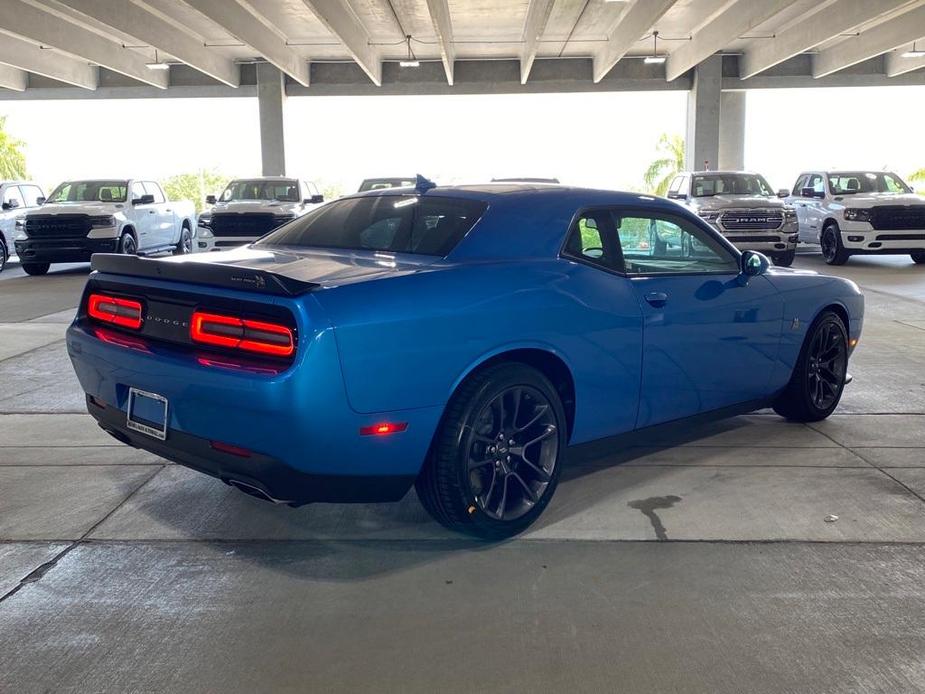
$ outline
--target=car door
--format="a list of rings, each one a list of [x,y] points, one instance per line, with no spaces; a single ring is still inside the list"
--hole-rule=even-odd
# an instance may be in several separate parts
[[[715,233],[682,216],[655,210],[616,210],[614,223],[617,228],[626,275],[636,294],[644,319],[641,390],[637,427],[648,426],[766,397],[781,335],[783,301],[767,277],[757,276],[746,281],[740,275],[740,256]]]
[[[145,204],[137,203],[147,192],[142,181],[133,181],[131,185],[130,197],[132,201],[134,222],[137,233],[138,246],[139,250],[147,251],[159,245],[156,237],[157,217],[157,208],[155,204]]]
[[[826,216],[826,184],[824,175],[819,172],[808,174],[804,187],[812,189],[815,195],[805,197],[801,196],[805,225],[801,224],[800,229],[800,241],[807,243],[818,244],[821,231],[821,226]]]
[[[803,197],[802,190],[806,183],[809,175],[807,174],[801,174],[794,185],[790,197],[787,202],[793,206],[796,212],[798,223],[798,228],[800,240],[805,242],[809,238],[807,215],[807,199]]]
[[[153,237],[156,241],[156,246],[164,246],[177,243],[179,239],[173,210],[161,188],[157,183],[145,180],[144,185],[146,192],[154,197],[154,204],[156,211],[156,218],[155,229]]]

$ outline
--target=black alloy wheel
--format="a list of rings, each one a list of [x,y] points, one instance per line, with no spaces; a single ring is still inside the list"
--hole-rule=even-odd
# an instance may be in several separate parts
[[[0,237],[0,273],[4,269],[9,257],[9,253],[4,240]]]
[[[120,239],[119,246],[119,252],[128,255],[135,255],[137,252],[137,244],[133,235],[129,232],[124,232]]]
[[[181,231],[181,237],[174,251],[174,255],[182,255],[192,253],[193,249],[192,235],[189,229],[185,225]]]
[[[830,265],[837,266],[844,265],[847,261],[850,255],[841,242],[839,227],[835,223],[830,223],[823,230],[820,240],[821,249],[823,257],[826,263]]]

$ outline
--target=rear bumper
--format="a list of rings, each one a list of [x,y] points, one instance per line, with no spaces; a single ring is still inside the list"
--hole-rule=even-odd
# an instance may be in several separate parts
[[[299,471],[269,456],[257,453],[244,457],[216,450],[207,439],[170,429],[166,441],[161,441],[129,429],[125,425],[125,413],[117,408],[109,406],[102,407],[87,398],[88,412],[95,418],[101,428],[120,441],[216,478],[260,498],[277,503],[302,504],[316,502],[334,502],[341,503],[398,501],[405,495],[414,481],[416,475],[356,475],[312,474]]]
[[[88,262],[94,253],[111,253],[117,250],[118,239],[114,238],[101,239],[85,238],[76,239],[28,239],[15,241],[16,253],[22,262]]]

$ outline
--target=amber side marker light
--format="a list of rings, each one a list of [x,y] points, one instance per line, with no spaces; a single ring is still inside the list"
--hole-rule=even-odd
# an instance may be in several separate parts
[[[849,346],[853,348],[858,344],[858,340],[857,338],[853,338],[849,340]]]
[[[94,293],[88,297],[87,311],[89,316],[98,321],[132,329],[140,329],[142,322],[142,305],[140,301]]]
[[[402,432],[406,430],[408,426],[408,422],[402,422],[398,423],[380,423],[369,426],[360,427],[360,434],[365,436],[369,435],[378,436]]]
[[[194,342],[273,356],[291,356],[294,351],[294,342],[293,331],[284,325],[219,314],[195,311],[192,316],[190,324],[190,337]]]

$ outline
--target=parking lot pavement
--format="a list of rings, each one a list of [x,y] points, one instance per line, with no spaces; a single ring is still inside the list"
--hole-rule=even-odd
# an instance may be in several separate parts
[[[8,278],[0,290],[0,541],[0,689],[21,692],[56,690],[126,691],[387,690],[694,691],[922,691],[925,685],[925,386],[925,270],[901,259],[854,259],[838,273],[859,280],[867,294],[868,321],[850,367],[854,378],[836,415],[811,427],[786,422],[766,410],[571,464],[545,516],[521,538],[492,546],[454,537],[428,518],[412,493],[399,504],[286,508],[259,502],[205,476],[121,445],[101,432],[87,415],[65,354],[62,332],[85,279],[85,267],[40,278]],[[819,268],[816,258],[800,255],[796,266]]]

